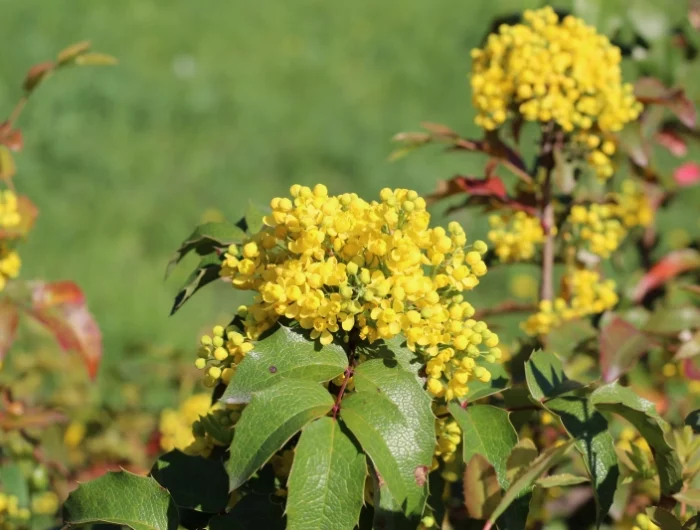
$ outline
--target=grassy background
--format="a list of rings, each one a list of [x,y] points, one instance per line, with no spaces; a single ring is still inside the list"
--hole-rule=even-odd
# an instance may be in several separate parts
[[[469,49],[479,44],[494,16],[543,4],[539,1],[507,0],[357,0],[350,2],[299,0],[288,2],[125,0],[104,3],[91,0],[0,0],[0,25],[6,49],[0,56],[0,107],[7,114],[19,94],[19,82],[30,65],[49,58],[68,43],[91,38],[96,49],[119,57],[118,67],[77,69],[63,73],[43,85],[21,119],[27,145],[18,160],[17,187],[36,201],[42,212],[32,235],[22,249],[24,278],[75,279],[82,285],[104,332],[107,364],[118,360],[125,346],[135,340],[190,348],[201,328],[226,319],[237,303],[229,289],[207,288],[173,317],[167,317],[177,287],[194,263],[186,261],[174,279],[163,282],[164,267],[172,251],[210,207],[235,221],[251,199],[263,204],[293,183],[326,182],[332,192],[355,191],[369,197],[385,186],[432,190],[437,180],[456,174],[480,174],[478,157],[443,157],[430,150],[392,164],[387,161],[393,133],[417,129],[421,120],[444,122],[467,134],[474,133],[468,85]]]

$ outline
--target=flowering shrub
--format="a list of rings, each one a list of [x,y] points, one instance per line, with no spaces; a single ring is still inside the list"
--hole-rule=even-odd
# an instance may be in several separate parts
[[[211,222],[198,226],[176,251],[169,269],[191,253],[201,260],[175,298],[174,313],[202,287],[218,279],[251,297],[201,339],[194,362],[212,396],[197,395],[161,417],[162,448],[173,449],[158,460],[147,477],[123,472],[111,473],[80,486],[63,505],[66,525],[116,521],[137,528],[434,528],[524,529],[552,524],[570,528],[688,528],[697,523],[700,415],[691,399],[668,421],[659,415],[666,411],[646,380],[662,376],[664,386],[682,373],[677,363],[697,356],[698,315],[662,291],[700,262],[673,255],[656,263],[650,247],[659,206],[672,198],[634,156],[623,130],[647,119],[651,102],[622,80],[622,50],[578,18],[545,8],[524,13],[522,24],[502,24],[473,55],[471,82],[481,140],[466,139],[443,125],[427,124],[427,133],[403,133],[396,138],[409,149],[440,140],[453,150],[486,154],[485,178],[455,177],[426,199],[408,189],[383,189],[375,201],[349,193],[333,196],[324,185],[291,187],[289,196],[273,198],[266,213],[251,212],[235,224]],[[487,271],[520,262],[537,265],[539,286],[536,304],[485,307]],[[445,228],[430,225],[429,203],[455,195],[466,196],[465,206],[491,209],[486,244],[452,220]],[[520,154],[521,126],[527,121],[534,127],[537,150],[531,163]],[[613,267],[635,259],[646,267],[631,290]],[[521,334],[494,333],[505,313],[520,313]],[[621,178],[621,152],[629,156],[634,175]],[[508,183],[495,174],[504,167],[513,174]],[[693,363],[682,363],[683,375],[694,372]]]

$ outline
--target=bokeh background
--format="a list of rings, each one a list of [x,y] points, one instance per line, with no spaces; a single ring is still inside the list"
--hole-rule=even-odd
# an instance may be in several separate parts
[[[29,66],[51,57],[69,43],[90,38],[95,49],[118,57],[117,67],[72,69],[47,82],[31,102],[18,125],[25,131],[26,148],[18,159],[17,187],[34,200],[42,211],[33,233],[22,249],[24,278],[76,279],[84,289],[105,336],[105,367],[118,363],[124,351],[136,342],[192,349],[202,328],[226,321],[238,303],[231,289],[208,287],[173,317],[168,317],[174,294],[195,261],[186,260],[171,280],[164,281],[165,264],[181,240],[202,220],[222,217],[236,221],[251,201],[262,205],[294,183],[326,183],[332,192],[354,191],[369,198],[385,186],[414,188],[423,194],[434,189],[438,181],[456,174],[481,175],[483,160],[475,156],[441,156],[436,148],[390,163],[391,137],[399,131],[418,129],[421,121],[443,122],[467,135],[476,134],[467,75],[470,65],[469,50],[481,43],[495,17],[545,4],[537,0],[357,0],[350,2],[311,0],[284,2],[153,0],[98,2],[91,0],[0,0],[0,27],[5,45],[0,57],[0,107],[7,113],[20,94],[19,81]],[[603,30],[619,22],[620,9],[649,32],[665,32],[676,16],[675,1],[574,0],[549,3],[557,7],[576,7]],[[679,241],[698,233],[698,196],[690,194],[685,213],[662,221],[677,229]],[[513,287],[496,272],[478,295],[483,301]],[[485,223],[460,213],[470,235],[484,237]],[[700,79],[697,65],[682,75]],[[675,68],[671,55],[662,68]],[[520,298],[530,296],[524,283]]]

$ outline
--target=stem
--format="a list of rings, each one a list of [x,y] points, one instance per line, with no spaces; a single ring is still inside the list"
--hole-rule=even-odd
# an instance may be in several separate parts
[[[24,94],[19,100],[13,109],[11,113],[6,122],[9,126],[11,128],[18,119],[24,108],[28,100],[28,95]]]
[[[542,257],[541,270],[540,300],[553,300],[553,273],[555,253],[555,240],[553,232],[555,225],[555,218],[554,213],[552,175],[555,164],[554,152],[556,144],[561,143],[562,139],[551,123],[543,127],[541,145],[534,172],[535,176],[541,168],[545,171],[544,179],[541,190],[540,215],[541,223],[545,238]]]
[[[333,416],[334,421],[337,417],[337,415],[341,408],[341,402],[347,387],[348,382],[354,373],[354,369],[356,365],[355,348],[355,342],[351,335],[349,345],[349,352],[348,354],[349,364],[344,373],[344,380],[341,386],[332,409]]]

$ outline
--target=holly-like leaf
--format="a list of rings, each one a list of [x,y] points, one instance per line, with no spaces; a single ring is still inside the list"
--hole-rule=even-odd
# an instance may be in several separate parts
[[[682,466],[676,453],[665,439],[666,422],[658,414],[653,403],[639,397],[629,388],[613,383],[599,388],[592,393],[590,400],[591,404],[597,409],[604,412],[618,414],[634,425],[653,450],[655,462],[657,466],[662,494],[669,495],[678,492],[682,486]]]
[[[406,344],[406,340],[400,334],[390,339],[382,340],[378,340],[370,344],[364,342],[358,345],[356,349],[356,354],[365,356],[368,359],[383,359],[385,366],[394,366],[398,365],[405,370],[415,374],[419,378],[418,372],[423,366],[423,360],[419,354],[409,349]]]
[[[574,441],[570,441],[557,447],[552,447],[544,451],[539,457],[534,460],[528,468],[517,477],[505,493],[504,493],[500,502],[493,512],[487,523],[484,527],[484,530],[490,530],[494,526],[496,521],[505,511],[508,507],[534,484],[542,475],[559,462],[571,446]]]
[[[170,314],[172,315],[180,309],[184,304],[188,300],[201,288],[220,278],[221,264],[221,258],[216,252],[202,257],[198,266],[189,276],[176,296]]]
[[[463,431],[463,454],[464,462],[469,462],[474,455],[481,455],[495,469],[500,487],[507,489],[509,482],[507,475],[507,460],[518,440],[516,432],[509,420],[509,415],[507,411],[490,405],[472,405],[463,410],[457,403],[451,403],[449,407],[450,412]]]
[[[481,365],[489,371],[491,375],[491,379],[486,383],[477,380],[469,381],[467,394],[463,397],[461,401],[470,403],[501,392],[507,389],[510,384],[510,379],[508,373],[503,364],[482,363]]]
[[[567,473],[562,473],[560,474],[552,475],[540,479],[535,483],[539,486],[545,488],[561,487],[582,484],[590,481],[588,477],[578,476]]]
[[[166,269],[166,279],[172,270],[181,260],[185,256],[194,249],[201,257],[213,253],[217,248],[224,249],[233,244],[239,244],[245,239],[246,235],[240,228],[227,222],[212,222],[203,224],[197,227],[192,233],[180,246],[171,258]]]
[[[63,507],[64,523],[69,526],[79,526],[92,523],[107,523],[129,527],[135,530],[176,530],[178,526],[178,510],[170,494],[151,477],[144,477],[124,471],[109,472],[101,477],[80,485],[70,494]]]
[[[250,402],[244,409],[234,431],[234,438],[230,448],[230,458],[226,466],[230,479],[229,490],[235,490],[247,480],[261,467],[295,434],[308,423],[326,414],[334,404],[333,398],[324,387],[315,382],[289,379],[284,379],[274,385],[254,394]]]
[[[320,383],[328,381],[342,374],[348,365],[347,355],[341,346],[334,343],[322,345],[317,341],[310,340],[297,330],[279,325],[255,342],[253,350],[249,351],[238,367],[223,395],[221,400],[228,404],[247,403],[254,392],[267,388],[284,379],[297,379]]]
[[[418,516],[422,513],[428,493],[427,480],[435,444],[435,420],[431,407],[431,399],[412,373],[395,366],[386,366],[382,359],[374,359],[360,364],[353,375],[357,392],[341,402],[341,416],[371,459],[386,483],[395,500],[409,516]]]
[[[484,456],[475,452],[467,462],[463,481],[465,505],[470,516],[475,519],[486,519],[490,516],[501,501],[501,489],[495,469]]]
[[[184,508],[211,513],[217,513],[225,509],[228,501],[228,477],[221,460],[212,460],[196,456],[187,455],[175,450],[161,456],[156,462],[151,470],[151,475],[160,484],[170,492],[178,508]]]
[[[673,251],[667,254],[648,271],[637,284],[633,292],[633,299],[637,302],[641,301],[648,292],[665,284],[677,276],[683,273],[700,268],[700,252],[694,249],[687,248]]]
[[[653,341],[644,333],[617,315],[613,315],[611,319],[602,326],[599,336],[599,346],[601,370],[604,382],[612,382],[633,368],[642,354],[646,352],[653,345]]]
[[[26,309],[31,316],[43,324],[54,336],[61,347],[66,351],[76,351],[81,357],[90,377],[94,379],[97,373],[102,355],[102,335],[97,323],[87,306],[83,292],[74,282],[66,281],[49,283],[37,281],[31,283],[32,296],[31,305]]]
[[[538,456],[538,451],[533,441],[528,438],[523,438],[513,447],[506,461],[506,476],[509,483],[514,482],[523,472],[527,470],[532,463]]]
[[[564,372],[562,362],[556,355],[539,350],[532,353],[531,357],[525,364],[525,374],[528,387],[533,398],[540,401],[553,396],[557,393],[567,388],[567,382],[570,381]]]
[[[366,457],[341,422],[330,417],[323,417],[305,427],[298,442],[290,475],[287,483],[288,497],[286,508],[289,529],[332,528],[352,530],[357,524],[364,499],[364,486],[367,473]]]
[[[577,449],[581,452],[594,489],[594,496],[596,501],[597,515],[596,519],[599,524],[607,514],[612,504],[619,476],[619,471],[613,438],[609,430],[608,422],[604,416],[595,409],[589,398],[591,393],[590,388],[583,388],[562,394],[546,402],[545,406],[551,412],[558,416],[568,433],[575,441]]]

